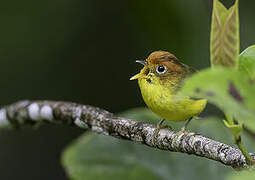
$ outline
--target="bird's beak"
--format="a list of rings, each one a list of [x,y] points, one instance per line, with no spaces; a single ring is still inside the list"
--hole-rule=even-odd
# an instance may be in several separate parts
[[[146,61],[147,60],[136,60],[136,63],[139,63],[145,66],[147,66],[148,65]]]
[[[136,80],[134,79],[144,78],[145,76],[144,72],[146,68],[147,67],[144,67],[139,74],[137,74],[131,77],[130,80]],[[144,60],[136,60],[136,62],[141,64],[145,66],[147,66],[148,65],[146,61]]]
[[[138,74],[137,74],[131,77],[130,80],[133,80],[141,78],[141,77],[144,75],[140,73]]]

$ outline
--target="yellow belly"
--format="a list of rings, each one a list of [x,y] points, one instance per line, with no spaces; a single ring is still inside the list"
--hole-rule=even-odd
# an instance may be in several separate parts
[[[146,104],[151,110],[162,118],[167,120],[174,121],[182,121],[187,120],[192,117],[197,115],[202,112],[206,105],[206,100],[202,99],[203,100],[194,100],[187,98],[178,99],[175,97],[175,93],[171,90],[170,85],[166,87],[163,86],[159,84],[149,83],[144,79],[139,79],[138,81],[141,91],[142,96]]]

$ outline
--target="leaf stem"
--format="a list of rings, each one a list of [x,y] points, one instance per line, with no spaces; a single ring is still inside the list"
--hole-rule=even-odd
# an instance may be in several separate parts
[[[232,135],[233,135],[235,144],[236,144],[244,156],[246,160],[247,164],[252,165],[254,165],[255,163],[251,156],[249,154],[242,142],[241,139],[241,133],[233,133],[233,131],[231,131]],[[230,126],[231,127],[227,127],[229,128],[234,127],[236,124],[232,116],[227,113],[225,113],[225,116],[227,121]],[[238,120],[237,123],[238,125]]]
[[[235,145],[236,143],[238,147],[246,159],[247,163],[247,164],[252,165],[254,165],[255,163],[252,158],[249,154],[245,147],[244,146],[241,140],[241,136],[240,135],[233,138],[235,138]]]

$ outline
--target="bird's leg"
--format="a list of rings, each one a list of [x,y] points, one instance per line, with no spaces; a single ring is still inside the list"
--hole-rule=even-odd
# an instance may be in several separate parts
[[[184,125],[181,129],[177,134],[178,136],[185,132],[187,128],[187,127],[192,119],[194,118],[192,117],[186,121]]]
[[[162,125],[165,120],[166,119],[161,119],[157,124],[157,126],[155,127],[157,127],[153,134],[152,139],[153,144],[155,144],[155,138],[158,134],[161,129],[170,128],[171,130],[171,126],[166,125],[162,126]]]
[[[181,129],[182,132],[186,131],[187,127],[192,119],[194,118],[192,117],[186,121],[184,125]]]
[[[160,128],[163,123],[165,120],[166,119],[161,119],[157,124],[157,128]]]

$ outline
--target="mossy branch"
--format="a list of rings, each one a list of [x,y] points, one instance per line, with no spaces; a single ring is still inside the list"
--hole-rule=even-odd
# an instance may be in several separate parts
[[[152,137],[156,127],[153,125],[135,121],[130,119],[115,116],[115,115],[99,108],[87,105],[83,105],[69,102],[45,101],[31,101],[25,100],[3,107],[0,111],[0,128],[9,128],[7,127],[18,128],[28,125],[33,126],[41,122],[65,124],[78,127],[118,138],[140,143],[155,148],[163,150],[191,154],[203,157],[217,161],[234,168],[244,168],[250,166],[246,163],[245,158],[240,151],[240,150],[227,145],[202,136],[192,132],[187,132],[180,134],[177,132],[167,129],[162,129],[158,134],[153,143],[152,141]],[[255,158],[254,154],[250,154],[253,159]]]

